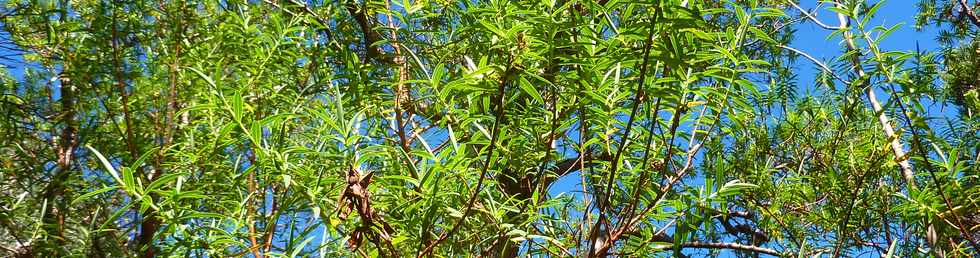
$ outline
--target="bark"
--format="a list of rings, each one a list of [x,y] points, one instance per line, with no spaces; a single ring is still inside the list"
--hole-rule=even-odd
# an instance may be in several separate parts
[[[865,78],[867,75],[862,66],[859,55],[856,52],[850,55],[854,72],[858,75],[860,80],[865,80],[860,84],[865,90],[865,94],[873,111],[877,115],[877,119],[888,141],[896,161],[899,165],[906,183],[912,188],[916,187],[913,170],[906,156],[903,144],[900,141],[900,137],[895,132],[888,116],[884,110],[874,91],[875,87],[872,87]],[[848,50],[852,52],[859,51],[854,41],[854,36],[848,29],[848,18],[842,14],[838,14],[838,18],[840,22],[840,27]]]
[[[61,121],[63,125],[56,148],[56,172],[44,190],[42,197],[46,205],[42,219],[48,238],[55,238],[54,246],[47,246],[33,247],[33,252],[40,252],[35,257],[54,256],[60,256],[66,243],[64,234],[65,228],[65,218],[67,210],[67,206],[65,202],[66,182],[70,176],[72,161],[74,157],[74,152],[78,144],[76,119],[75,96],[74,85],[64,70],[60,76],[60,87]]]
[[[848,51],[853,52],[850,56],[852,68],[857,75],[859,80],[865,80],[859,85],[865,89],[865,94],[872,108],[872,111],[877,115],[877,119],[882,128],[897,162],[901,169],[903,177],[909,188],[913,189],[917,187],[915,181],[914,173],[911,166],[906,157],[906,153],[904,147],[900,141],[900,136],[896,135],[888,117],[878,99],[874,90],[875,89],[867,80],[867,75],[863,68],[858,51],[860,51],[854,41],[854,35],[849,29],[849,19],[843,14],[839,13],[837,16],[840,24],[838,27],[843,34],[844,41],[847,47]],[[930,222],[927,227],[926,239],[929,245],[933,247],[937,256],[944,257],[945,255],[941,248],[938,247],[938,240],[935,225]],[[840,254],[840,248],[835,248],[833,257],[838,257]]]
[[[364,62],[365,63],[381,58],[382,54],[382,50],[378,46],[374,46],[376,42],[380,41],[381,37],[379,33],[373,30],[373,24],[369,18],[368,11],[365,7],[365,5],[357,6],[356,1],[352,1],[345,6],[350,15],[352,16],[363,34],[363,45],[366,51]]]

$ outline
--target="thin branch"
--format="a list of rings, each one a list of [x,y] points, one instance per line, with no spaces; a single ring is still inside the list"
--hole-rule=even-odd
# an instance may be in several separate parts
[[[689,143],[686,161],[683,167],[672,176],[668,175],[669,180],[660,188],[657,197],[645,208],[634,217],[628,219],[627,223],[611,234],[610,239],[614,240],[617,239],[624,234],[630,232],[637,223],[639,223],[642,218],[655,207],[658,207],[666,195],[680,179],[684,177],[687,172],[693,167],[694,158],[700,150],[707,138],[706,138],[701,141],[703,142],[697,144]],[[715,121],[706,131],[712,131],[720,119],[716,118]],[[675,134],[676,126],[672,126],[671,135]],[[665,158],[665,169],[667,160],[671,155],[667,155]],[[726,96],[721,99],[727,99],[727,94]],[[683,112],[678,112],[677,115],[681,114]],[[695,126],[692,131],[697,129]],[[704,111],[702,110],[702,116]],[[720,116],[720,113],[716,114]]]
[[[263,0],[263,2],[264,2],[271,5],[276,8],[282,10],[287,13],[293,16],[298,16],[297,14],[287,9],[283,8],[275,2],[268,0]]]
[[[692,248],[715,249],[727,249],[751,252],[766,254],[774,256],[781,256],[781,253],[778,251],[773,249],[756,246],[733,243],[705,242],[694,241],[692,242],[685,242],[680,245],[681,248]]]
[[[329,25],[329,21],[325,19],[318,14],[313,11],[309,6],[301,2],[294,0],[290,0],[290,2],[297,5],[301,7],[305,13],[309,14],[323,26],[323,30],[326,35],[328,43],[333,39],[332,34],[328,27]],[[267,0],[262,1],[273,6],[289,14],[295,16],[299,16],[294,13],[282,7],[273,1]]]
[[[866,95],[871,105],[873,110],[877,115],[878,120],[881,125],[886,136],[890,143],[891,148],[895,156],[895,160],[900,166],[906,182],[910,188],[916,188],[914,173],[906,155],[903,144],[899,141],[900,135],[896,135],[888,117],[885,113],[882,106],[877,99],[874,89],[867,80],[864,80],[861,85],[865,90]],[[854,36],[848,28],[849,18],[843,14],[837,14],[844,40],[849,51],[856,51],[857,47],[854,41]],[[866,74],[861,65],[861,61],[858,55],[851,55],[851,60],[853,68],[858,76],[862,78],[866,78]],[[965,230],[960,223],[956,228],[961,231],[974,247],[978,246],[977,242]],[[937,255],[943,256],[942,250],[936,247],[936,239],[927,234],[927,242],[935,248]],[[941,185],[933,178],[941,195],[943,195]],[[934,231],[935,225],[929,223],[927,231]],[[944,199],[948,208],[952,208],[948,199]],[[835,250],[835,254],[840,250]]]
[[[787,1],[788,3],[798,10],[807,17],[807,18],[815,23],[824,29],[829,30],[839,30],[843,27],[839,26],[830,26],[824,23],[808,11],[803,8],[797,4],[793,1]]]
[[[972,23],[977,26],[980,27],[980,19],[969,4],[968,4],[967,0],[959,0],[959,2],[963,9],[963,11],[969,18]]]
[[[784,45],[776,45],[779,47],[796,53],[803,56],[818,66],[837,80],[845,84],[850,84],[850,82],[844,79],[835,73],[825,64],[807,53],[792,47]]]
[[[912,112],[906,106],[901,98],[896,98],[903,118],[908,126],[912,135],[913,147],[916,147],[915,150],[910,149],[910,152],[918,151],[919,155],[924,161],[924,165],[929,173],[938,193],[952,216],[953,220],[956,224],[955,226],[968,241],[975,250],[980,250],[980,244],[974,238],[963,223],[961,216],[954,212],[954,206],[950,199],[945,192],[943,185],[939,180],[934,169],[929,161],[928,153],[923,146],[922,138],[914,126],[911,116]],[[893,95],[897,96],[898,93],[893,84],[890,88]],[[889,76],[890,81],[894,79]]]
[[[438,238],[419,252],[418,257],[424,257],[434,250],[435,246],[446,240],[448,237],[456,232],[471,212],[477,198],[486,179],[489,168],[493,163],[493,154],[499,133],[500,122],[503,120],[505,114],[504,110],[506,90],[505,92],[507,79],[513,68],[514,57],[512,54],[509,58],[506,70],[502,75],[498,86],[497,108],[495,112],[495,118],[492,129],[491,137],[488,148],[486,160],[474,190],[470,196],[466,207],[462,215],[450,230],[445,232]]]
[[[889,139],[891,148],[895,156],[895,160],[901,168],[906,183],[915,188],[914,174],[911,166],[907,159],[903,146],[895,132],[889,118],[885,112],[875,93],[874,88],[867,80],[867,75],[862,67],[860,57],[853,53],[850,57],[853,68],[858,77],[862,80],[861,87],[865,89],[865,94],[872,107],[873,112],[877,115],[878,121],[882,128],[887,139]],[[854,36],[848,29],[848,18],[843,14],[838,14],[841,31],[848,50],[852,52],[859,50],[854,40]]]
[[[858,177],[857,182],[854,186],[848,198],[848,203],[842,220],[841,221],[840,229],[838,233],[840,236],[837,244],[835,245],[832,257],[839,257],[843,245],[847,240],[849,234],[846,233],[848,229],[847,226],[853,211],[858,195],[861,191],[865,180],[869,173],[867,170],[863,170]],[[854,174],[858,173],[857,169],[851,161],[850,165],[851,173]],[[871,164],[877,165],[880,161],[880,158],[876,158]],[[871,153],[871,157],[875,156],[876,150]]]
[[[391,45],[394,50],[395,57],[393,59],[398,68],[398,80],[394,92],[394,114],[396,125],[396,133],[399,141],[399,145],[405,153],[406,162],[415,163],[415,159],[411,157],[411,139],[414,137],[408,137],[406,130],[407,123],[405,120],[406,112],[411,120],[412,108],[403,108],[411,103],[410,94],[411,90],[407,87],[405,82],[409,79],[408,72],[408,67],[405,58],[402,54],[401,47],[398,41],[397,32],[398,27],[394,26],[393,15],[385,13],[388,26],[390,30],[390,36]],[[385,6],[389,12],[396,12],[391,7],[390,1],[385,0]],[[413,169],[409,169],[411,176],[415,179],[419,178],[417,172]],[[421,192],[420,188],[416,187],[414,191]]]
[[[599,203],[599,218],[596,224],[593,225],[592,231],[600,231],[601,223],[605,218],[609,204],[609,199],[612,194],[612,186],[614,183],[621,157],[629,140],[634,121],[636,117],[638,110],[645,98],[644,88],[650,56],[651,48],[653,44],[654,35],[654,31],[661,9],[656,7],[654,15],[650,22],[650,28],[643,53],[643,61],[640,68],[638,82],[636,86],[636,95],[634,96],[633,103],[625,129],[616,153],[612,160],[605,189],[602,193],[604,195]],[[590,250],[590,257],[596,255],[604,257],[608,248],[601,247],[596,250]],[[598,234],[592,232],[591,247],[596,247]]]

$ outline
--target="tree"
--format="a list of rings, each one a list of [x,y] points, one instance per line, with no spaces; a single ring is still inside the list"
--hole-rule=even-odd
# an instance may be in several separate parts
[[[59,1],[19,0],[0,6],[4,36],[0,130],[8,137],[0,139],[0,250],[9,257],[286,257],[627,256],[850,256],[971,257],[980,253],[980,187],[978,183],[977,57],[975,19],[970,2],[921,1],[919,25],[949,28],[939,52],[882,49],[879,43],[894,27],[874,27],[869,21],[886,1],[826,1],[811,11],[792,1],[504,1],[295,1]],[[838,57],[826,62],[791,46],[799,23],[814,23],[841,43]],[[798,67],[805,64],[820,68],[816,81],[800,81]],[[959,113],[936,111],[930,105],[953,106]]]

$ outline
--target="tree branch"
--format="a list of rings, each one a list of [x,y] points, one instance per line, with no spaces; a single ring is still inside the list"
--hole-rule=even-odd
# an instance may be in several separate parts
[[[590,249],[589,257],[605,257],[609,248],[614,244],[614,238],[609,238],[609,242],[600,242],[598,238],[602,223],[605,219],[607,210],[609,207],[609,199],[612,194],[612,187],[614,183],[620,159],[629,140],[631,130],[639,108],[645,99],[644,86],[649,65],[650,55],[654,37],[654,32],[661,10],[659,7],[655,7],[654,15],[650,21],[648,35],[646,39],[642,59],[643,60],[640,68],[638,81],[635,88],[636,94],[632,102],[633,106],[631,109],[624,132],[615,155],[612,160],[607,179],[605,189],[602,193],[604,196],[598,199],[599,216],[598,220],[593,226],[591,230]],[[608,228],[604,234],[608,234]]]
[[[824,23],[817,18],[808,11],[803,8],[791,0],[792,1],[787,1],[788,3],[798,10],[807,17],[807,18],[815,23],[824,29],[831,30],[838,30],[842,28],[842,26],[830,26]]]
[[[325,19],[321,16],[313,11],[309,6],[301,2],[294,0],[289,1],[299,6],[304,10],[302,11],[310,15],[325,28],[322,28],[326,35],[328,42],[332,40],[333,38],[332,34],[328,27],[330,23]],[[281,10],[294,16],[299,16],[294,13],[282,7],[273,1],[267,0],[262,1],[273,6]]]
[[[896,135],[888,117],[881,104],[878,100],[874,88],[866,79],[867,75],[862,66],[860,58],[857,54],[852,54],[850,60],[855,72],[862,81],[861,86],[864,90],[873,111],[877,116],[878,121],[881,126],[895,156],[895,160],[901,168],[905,182],[915,189],[914,173],[911,166],[907,159],[904,147],[899,141],[900,136]],[[843,14],[838,14],[838,19],[840,23],[839,27],[843,35],[848,51],[853,52],[859,51],[854,41],[854,35],[849,31],[848,18]]]
[[[380,34],[372,29],[371,21],[368,18],[367,11],[364,6],[359,7],[352,1],[345,6],[350,15],[354,18],[359,27],[362,32],[364,39],[363,45],[366,51],[364,63],[370,62],[373,59],[381,57],[382,52],[380,48],[372,45],[381,40]]]
[[[831,70],[827,65],[820,61],[816,59],[807,53],[802,51],[795,48],[780,44],[778,47],[794,52],[803,56],[818,66],[823,70],[839,81],[845,84],[850,84],[850,82],[842,78]]]
[[[781,256],[781,253],[778,251],[773,249],[756,246],[733,243],[709,242],[704,242],[695,241],[691,242],[685,242],[680,245],[681,248],[692,248],[715,249],[727,249],[751,252],[766,254],[774,256]]]
[[[446,240],[450,235],[454,234],[465,221],[466,217],[470,214],[488,173],[490,167],[493,163],[493,154],[499,133],[500,123],[504,120],[505,111],[504,113],[507,77],[511,74],[513,67],[514,57],[512,54],[508,59],[507,67],[500,79],[497,95],[495,117],[492,129],[491,136],[487,152],[487,157],[479,178],[473,192],[470,196],[463,214],[449,231],[445,232],[438,238],[419,252],[418,257],[424,257],[434,250],[435,246]]]
[[[980,19],[969,4],[968,4],[967,0],[959,0],[959,2],[963,9],[963,11],[974,25],[980,27]]]

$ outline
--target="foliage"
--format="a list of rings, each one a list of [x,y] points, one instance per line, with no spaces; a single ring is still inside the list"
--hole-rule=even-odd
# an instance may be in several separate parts
[[[869,23],[885,1],[821,1],[818,9],[806,11],[793,1],[608,0],[482,1],[409,0],[309,1],[290,0],[166,1],[12,0],[0,5],[4,70],[0,76],[0,193],[0,253],[15,257],[247,257],[672,256],[816,256],[975,257],[980,251],[980,162],[977,25],[951,15],[958,10],[972,10],[969,1],[920,1],[919,26],[945,27],[942,52],[881,49],[878,44],[896,28]],[[812,22],[827,30],[828,40],[841,40],[840,55],[826,63],[792,47],[796,24]],[[801,63],[821,68],[814,82],[798,80]],[[936,111],[936,106],[956,108],[960,113]],[[833,15],[839,23],[818,20]]]

